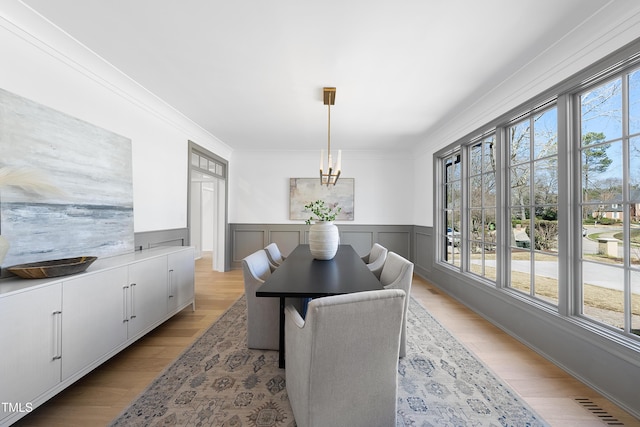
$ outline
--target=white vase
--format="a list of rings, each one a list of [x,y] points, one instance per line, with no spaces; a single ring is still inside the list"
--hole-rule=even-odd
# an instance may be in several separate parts
[[[9,249],[9,241],[1,235],[0,236],[0,265],[1,265]]]
[[[309,228],[309,238],[310,252],[315,259],[322,260],[332,260],[337,251],[339,243],[339,234],[337,226],[331,222],[317,221]]]

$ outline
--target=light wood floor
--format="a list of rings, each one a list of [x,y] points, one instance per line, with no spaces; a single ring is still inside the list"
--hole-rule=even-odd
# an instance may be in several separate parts
[[[203,258],[196,263],[196,312],[189,307],[183,311],[21,420],[15,425],[34,426],[77,426],[81,427],[106,425],[124,409],[166,367],[244,292],[241,270],[224,273],[211,272],[211,258]],[[639,421],[598,394],[444,294],[427,281],[415,276],[411,294],[419,301],[451,332],[513,389],[552,426],[565,427],[600,427],[608,425],[640,426]],[[590,411],[575,400],[582,398],[592,402],[603,411]]]

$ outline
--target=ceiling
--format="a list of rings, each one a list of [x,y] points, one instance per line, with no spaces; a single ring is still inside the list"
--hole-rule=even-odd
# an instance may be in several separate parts
[[[461,108],[474,103],[479,97],[508,78],[581,24],[608,2],[601,0],[361,0],[234,0],[23,0],[30,7],[235,150],[273,149],[278,150],[315,150],[327,143],[327,108],[322,101],[322,87],[336,86],[336,103],[331,109],[331,147],[349,150],[412,150],[431,130]]]

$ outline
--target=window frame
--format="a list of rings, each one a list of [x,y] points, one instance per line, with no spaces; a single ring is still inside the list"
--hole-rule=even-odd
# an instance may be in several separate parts
[[[512,127],[528,121],[528,135],[527,160],[520,160],[512,163],[512,142],[510,137],[505,137],[505,163],[501,166],[505,167],[503,191],[505,202],[505,218],[504,231],[510,239],[513,231],[510,225],[513,218],[513,210],[515,206],[512,199],[513,189],[511,184],[512,170],[523,165],[527,165],[528,182],[527,191],[528,203],[521,208],[530,211],[525,228],[529,227],[529,247],[520,248],[523,253],[528,251],[530,265],[529,274],[529,288],[528,292],[513,286],[513,270],[512,265],[514,249],[514,245],[510,244],[505,246],[505,257],[503,261],[505,265],[505,276],[504,287],[523,294],[539,303],[554,307],[558,305],[558,301],[555,302],[538,295],[537,286],[539,281],[536,273],[537,255],[555,256],[558,264],[557,277],[560,282],[560,235],[559,231],[557,238],[558,251],[554,252],[536,248],[536,216],[536,210],[540,208],[554,206],[558,212],[561,208],[560,203],[561,189],[559,179],[557,185],[556,203],[539,203],[536,199],[536,166],[547,160],[556,159],[556,173],[558,177],[559,153],[560,149],[564,146],[558,124],[559,112],[558,101],[554,98],[531,110],[522,114],[510,122],[505,124],[503,129],[506,135]],[[552,155],[535,156],[536,140],[535,119],[553,110],[556,114],[556,150]],[[559,229],[565,223],[556,218]],[[559,301],[559,283],[556,290],[556,296]]]
[[[454,168],[456,164],[462,165],[463,164],[461,147],[456,147],[441,158],[435,169],[437,171],[439,178],[438,192],[437,196],[440,208],[437,213],[437,221],[441,225],[436,240],[438,249],[436,252],[440,261],[445,264],[450,268],[462,271],[462,264],[456,265],[456,259],[455,252],[456,248],[455,243],[455,235],[452,234],[452,245],[449,245],[449,235],[447,231],[449,225],[449,211],[455,210],[455,206],[450,207],[447,202],[448,190],[450,185],[456,182],[460,182],[460,197],[458,209],[458,216],[462,225],[462,209],[463,187],[462,182],[464,174],[463,169],[460,170],[458,179],[454,181],[448,181],[448,164],[449,160]],[[453,261],[449,261],[449,246],[451,246]]]
[[[465,236],[460,237],[465,243],[464,248],[467,260],[463,260],[464,271],[476,276],[484,283],[494,286],[498,283],[500,265],[498,253],[499,244],[502,233],[499,218],[501,194],[499,182],[500,148],[498,130],[494,128],[475,138],[464,146],[465,159],[469,159],[463,165],[464,176],[463,180],[466,187],[466,199],[467,205],[462,209],[465,214],[463,219],[466,232]],[[491,173],[482,168],[477,172],[471,170],[470,164],[474,158],[471,152],[476,146],[481,145],[481,159],[484,160],[485,154],[485,145],[491,137],[493,139],[495,159],[497,167],[493,170],[493,176],[495,191],[495,204],[489,207],[485,203],[484,191],[482,192],[480,205],[476,206],[471,203],[473,192],[470,181],[474,178],[479,178],[482,182],[482,190],[484,190],[484,178]],[[496,241],[487,243],[484,237],[479,241],[472,236],[473,230],[469,226],[472,216],[471,211],[476,210],[482,211],[483,225],[486,218],[485,212],[490,209],[494,209]],[[495,278],[487,277],[486,270],[486,253],[483,249],[488,245],[495,246],[496,263],[495,268]],[[481,257],[481,274],[474,272],[471,261],[472,257],[473,247],[477,242],[483,246]],[[483,167],[485,162],[481,162]]]
[[[581,300],[582,273],[578,262],[582,232],[582,223],[580,209],[580,198],[581,184],[580,180],[581,162],[579,151],[580,119],[575,94],[584,88],[605,80],[618,73],[629,74],[640,67],[640,41],[636,41],[590,66],[516,107],[433,153],[434,175],[434,202],[435,234],[434,268],[444,270],[460,279],[466,286],[482,286],[491,283],[468,271],[469,260],[464,249],[461,255],[461,267],[454,268],[442,260],[441,244],[443,235],[441,182],[442,178],[441,161],[450,152],[461,149],[463,165],[463,183],[467,182],[468,154],[465,148],[476,138],[495,129],[500,162],[496,177],[500,190],[497,196],[497,220],[500,225],[500,235],[496,252],[497,280],[491,287],[500,295],[505,295],[550,313],[572,319],[590,330],[615,339],[623,339],[637,347],[640,343],[640,337],[613,329],[576,314]],[[558,170],[558,221],[561,225],[558,237],[558,300],[556,306],[512,290],[503,283],[508,276],[507,248],[509,243],[505,224],[508,220],[505,186],[508,179],[505,168],[506,156],[505,143],[508,124],[537,108],[547,104],[551,100],[555,100],[557,112],[558,149],[557,153],[558,165],[566,165]],[[467,185],[463,184],[463,195],[461,240],[463,247],[469,238],[467,226],[469,203],[466,197]],[[626,306],[628,310],[629,302],[627,296]],[[640,268],[632,271],[638,273]]]
[[[575,143],[575,151],[574,160],[577,165],[582,165],[582,154],[584,147],[581,140],[582,135],[581,110],[581,97],[584,93],[620,79],[621,87],[621,136],[603,140],[602,145],[611,144],[619,141],[621,145],[622,161],[621,200],[610,203],[605,203],[601,200],[596,202],[585,202],[581,196],[583,191],[582,170],[576,167],[573,177],[576,183],[576,193],[577,198],[575,210],[576,220],[582,228],[582,218],[584,206],[606,205],[612,208],[621,207],[620,212],[624,213],[622,222],[623,238],[622,244],[623,260],[622,264],[612,264],[615,268],[621,270],[623,279],[623,327],[619,328],[584,313],[584,287],[583,268],[585,263],[602,264],[596,260],[585,260],[584,253],[581,245],[577,251],[575,259],[576,269],[575,277],[579,280],[573,282],[574,299],[570,311],[571,315],[579,319],[583,322],[640,341],[640,336],[632,332],[634,328],[633,324],[631,278],[633,273],[640,273],[640,267],[634,267],[631,262],[631,222],[628,208],[634,203],[630,197],[630,170],[629,166],[630,158],[629,145],[634,138],[640,138],[640,129],[632,134],[629,127],[630,119],[629,112],[630,108],[629,101],[630,90],[629,83],[629,76],[640,71],[640,59],[636,58],[597,76],[578,86],[570,94],[574,107],[574,116],[575,124],[573,128]],[[612,212],[613,220],[618,216],[619,212]]]

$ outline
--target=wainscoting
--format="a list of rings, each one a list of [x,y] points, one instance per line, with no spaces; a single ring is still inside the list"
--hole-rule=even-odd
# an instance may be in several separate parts
[[[362,256],[367,254],[374,243],[378,243],[406,258],[412,260],[417,259],[421,261],[420,266],[423,272],[429,272],[431,267],[430,228],[407,225],[358,225],[337,223],[341,243],[352,245],[358,254]],[[230,269],[240,268],[240,263],[243,258],[273,242],[277,244],[285,257],[298,245],[307,243],[309,226],[304,224],[229,224],[230,236],[227,242],[228,265]],[[416,234],[416,228],[425,228],[420,232]]]
[[[406,225],[357,225],[340,223],[338,226],[342,243],[352,245],[358,254],[363,255],[367,254],[374,243],[378,243],[415,263],[414,272],[428,278],[432,271],[433,259],[433,227]],[[309,226],[304,224],[235,224],[229,224],[228,238],[226,244],[225,271],[239,269],[243,258],[273,242],[277,243],[282,253],[286,256],[299,244],[307,243]],[[159,246],[175,245],[180,246],[189,244],[189,230],[185,228],[135,233],[135,249],[139,250]]]

